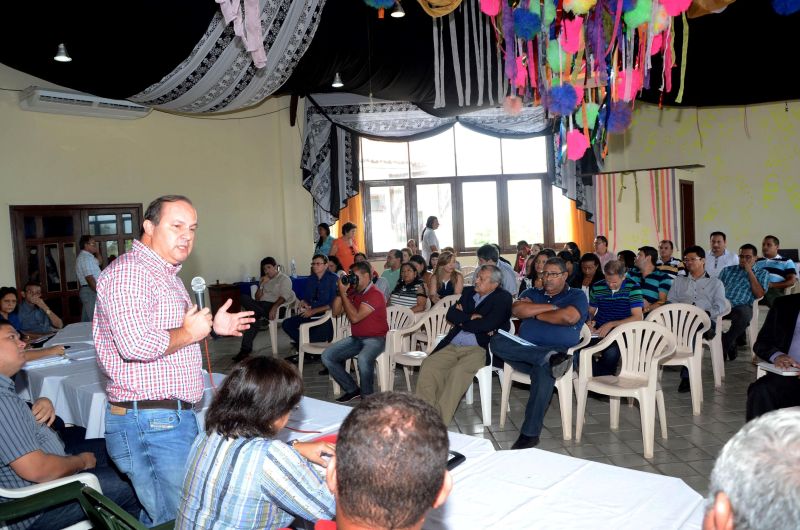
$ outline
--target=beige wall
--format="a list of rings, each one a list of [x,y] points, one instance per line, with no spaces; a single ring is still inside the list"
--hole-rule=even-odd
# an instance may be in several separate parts
[[[265,116],[221,121],[176,116],[155,112],[139,120],[118,120],[46,114],[19,110],[16,93],[2,91],[0,97],[0,180],[3,184],[2,207],[6,213],[8,205],[45,204],[140,203],[144,205],[157,196],[173,192],[191,197],[197,209],[200,223],[195,248],[181,275],[186,282],[194,275],[203,275],[207,282],[230,282],[258,274],[258,261],[268,253],[287,265],[290,258],[295,257],[301,272],[311,258],[313,224],[310,195],[301,187],[299,166],[300,130],[289,125],[288,98],[272,99],[246,113],[224,116],[228,118],[274,112]],[[15,283],[9,214],[0,214],[0,286]],[[0,86],[24,87],[25,76],[0,65]]]
[[[800,212],[800,102],[789,102],[787,112],[785,103],[730,108],[688,109],[663,109],[641,104],[636,109],[633,125],[626,135],[613,137],[606,167],[608,171],[702,163],[704,168],[682,173],[681,178],[695,180],[696,229],[697,242],[707,247],[709,233],[715,229],[727,232],[730,249],[748,241],[759,247],[764,235],[771,233],[779,237],[784,248],[800,248],[800,232],[795,228]],[[625,223],[632,223],[633,207],[629,194],[620,210]],[[631,230],[623,240],[632,248],[642,240],[639,231]],[[642,211],[650,216],[650,207],[642,203]]]

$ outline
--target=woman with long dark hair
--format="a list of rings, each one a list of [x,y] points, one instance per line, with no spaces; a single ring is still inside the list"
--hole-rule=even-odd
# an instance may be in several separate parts
[[[331,250],[332,245],[335,239],[330,236],[330,226],[326,223],[320,223],[317,228],[319,237],[315,243],[314,255],[318,254],[329,255]]]
[[[439,226],[438,218],[435,216],[428,216],[425,227],[422,232],[419,245],[422,257],[429,262],[432,252],[438,252],[440,249],[438,238],[435,233],[435,231]]]
[[[335,447],[327,442],[303,442],[288,444],[275,438],[287,424],[291,411],[297,407],[303,395],[303,381],[296,368],[284,360],[259,355],[236,365],[219,389],[206,415],[205,428],[194,441],[187,463],[187,474],[183,487],[181,504],[175,526],[179,530],[215,528],[274,529],[286,527],[297,517],[313,522],[322,519],[334,519],[336,503],[323,477],[309,463],[327,467],[323,455],[334,455]]]
[[[593,253],[586,253],[581,257],[580,264],[580,269],[569,286],[582,289],[588,298],[589,294],[589,288],[595,283],[605,278],[602,271],[601,262],[598,256]]]
[[[423,282],[420,278],[417,270],[411,262],[401,264],[399,281],[393,291],[391,292],[387,306],[402,306],[410,308],[412,312],[417,313],[425,311],[427,298]]]

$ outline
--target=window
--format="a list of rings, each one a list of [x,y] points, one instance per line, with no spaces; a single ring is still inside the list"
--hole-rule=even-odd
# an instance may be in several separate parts
[[[522,139],[502,139],[480,134],[456,123],[452,128],[427,138],[408,142],[382,142],[361,138],[361,190],[364,200],[367,252],[371,255],[385,254],[390,249],[404,247],[408,238],[418,240],[429,216],[436,216],[440,224],[436,234],[441,247],[451,246],[462,252],[469,252],[486,243],[499,243],[504,252],[514,253],[516,242],[522,239],[552,246],[571,239],[570,203],[559,188],[549,185],[548,175],[552,158],[547,154],[553,143],[549,137]]]

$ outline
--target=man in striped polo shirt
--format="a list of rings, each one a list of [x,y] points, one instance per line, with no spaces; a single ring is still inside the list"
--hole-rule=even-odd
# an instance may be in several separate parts
[[[796,274],[796,270],[793,262],[789,259],[783,257],[778,253],[779,249],[779,240],[776,236],[768,235],[763,239],[762,246],[762,251],[763,257],[757,261],[754,267],[755,270],[765,270],[770,274],[769,283],[769,287],[764,297],[764,303],[771,307],[775,299],[784,294],[784,289],[794,285]]]
[[[636,267],[629,272],[630,277],[638,283],[641,289],[643,300],[643,313],[647,314],[654,309],[666,303],[668,293],[673,281],[670,275],[656,267],[656,262],[658,253],[654,247],[648,246],[638,248],[639,252],[635,261]]]
[[[636,282],[626,276],[627,269],[623,263],[615,259],[605,264],[604,269],[605,279],[596,283],[590,288],[589,297],[589,312],[591,320],[587,323],[596,337],[589,345],[595,344],[617,326],[628,322],[641,321],[643,317],[643,301],[641,290]],[[618,368],[620,352],[615,342],[601,353],[601,357],[595,357],[592,369],[592,376],[609,375],[614,375]],[[579,355],[574,355],[575,369],[578,369]]]

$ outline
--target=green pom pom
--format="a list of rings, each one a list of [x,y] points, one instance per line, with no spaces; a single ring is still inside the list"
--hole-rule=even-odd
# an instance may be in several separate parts
[[[556,7],[552,1],[547,0],[544,4],[544,21],[546,26],[548,26],[555,20],[556,14]]]
[[[598,115],[599,109],[599,105],[596,103],[586,103],[586,112],[588,124],[588,129],[593,129],[595,125]],[[579,127],[583,129],[583,115],[582,108],[579,107],[575,114],[575,120]]]
[[[641,25],[649,22],[651,17],[652,4],[652,0],[637,0],[636,3],[635,8],[623,14],[623,18],[627,26],[632,29],[638,28]]]
[[[552,40],[548,42],[547,53],[547,60],[549,65],[554,73],[560,73],[569,59],[569,55],[563,50],[557,40]]]

